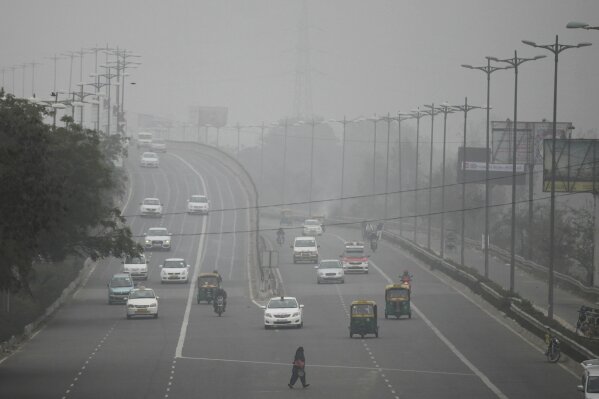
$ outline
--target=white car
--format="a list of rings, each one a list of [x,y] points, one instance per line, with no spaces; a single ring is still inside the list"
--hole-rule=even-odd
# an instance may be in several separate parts
[[[132,279],[138,279],[147,280],[148,276],[148,268],[147,261],[145,255],[141,254],[138,257],[126,256],[123,262],[123,268],[124,272],[129,273]]]
[[[163,227],[151,227],[144,235],[144,247],[147,249],[155,249],[153,248],[169,250],[171,249],[171,243],[172,233],[168,232],[167,228]]]
[[[344,272],[342,263],[337,259],[331,259],[329,260],[321,260],[319,264],[313,267],[317,270],[317,283],[320,284],[320,283],[335,282],[344,283]]]
[[[304,305],[298,303],[297,299],[294,297],[282,297],[274,297],[270,299],[267,305],[262,307],[264,310],[264,326],[266,330],[271,327],[288,326],[294,326],[297,328],[303,328],[303,309]]]
[[[154,138],[151,144],[151,149],[156,152],[160,152],[165,153],[166,151],[166,142],[162,139],[158,138]]]
[[[322,235],[323,231],[321,222],[319,220],[313,219],[308,219],[304,221],[303,228],[303,235],[306,236],[313,236]]]
[[[369,260],[368,256],[364,252],[364,243],[360,242],[345,242],[345,250],[344,254],[340,256],[343,267],[345,273],[363,273],[367,274],[369,270]]]
[[[140,210],[141,216],[150,216],[161,217],[163,209],[161,202],[158,198],[145,198],[141,204],[140,202]]]
[[[163,264],[160,265],[160,273],[161,283],[170,282],[178,282],[187,283],[189,280],[190,265],[186,264],[185,260],[182,258],[169,258],[164,260]]]
[[[599,359],[588,359],[579,364],[581,364],[583,368],[583,375],[581,380],[582,384],[577,386],[577,390],[584,393],[584,399],[595,399],[599,398]]]
[[[153,316],[154,318],[158,318],[158,301],[159,297],[155,294],[154,290],[140,286],[139,288],[131,290],[126,302],[126,316],[128,320],[134,316]]]
[[[140,162],[140,166],[145,167],[159,167],[159,160],[157,154],[153,152],[144,152],[141,157]]]
[[[210,205],[210,202],[205,195],[191,195],[190,199],[187,200],[187,213],[192,214],[196,213],[199,214],[208,214]]]
[[[319,246],[316,241],[315,237],[295,237],[293,244],[290,245],[293,250],[293,263],[303,262],[308,261],[317,264],[319,259],[318,248]]]

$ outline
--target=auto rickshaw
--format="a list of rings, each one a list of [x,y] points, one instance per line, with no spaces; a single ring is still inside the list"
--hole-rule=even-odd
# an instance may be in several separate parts
[[[403,282],[399,284],[393,284],[385,286],[385,320],[390,316],[395,316],[398,320],[401,316],[406,315],[411,319],[410,293],[411,289],[410,284],[406,282]]]
[[[356,300],[351,303],[350,308],[350,316],[349,335],[351,339],[355,333],[363,338],[367,334],[373,334],[378,338],[377,307],[376,301],[364,300]]]
[[[218,273],[200,273],[197,279],[197,303],[200,304],[204,299],[209,305],[214,298],[214,294],[216,289],[220,287],[220,279]]]
[[[293,224],[292,211],[291,209],[282,209],[280,213],[280,225],[291,225]]]

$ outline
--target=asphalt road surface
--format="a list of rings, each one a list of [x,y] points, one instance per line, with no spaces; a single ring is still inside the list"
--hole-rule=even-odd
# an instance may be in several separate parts
[[[188,145],[174,145],[161,158],[160,169],[141,169],[137,164],[138,153],[133,150],[126,165],[132,184],[124,209],[134,234],[141,235],[148,227],[165,226],[173,233],[173,249],[169,252],[151,251],[148,287],[154,288],[160,297],[158,319],[126,319],[124,305],[108,305],[106,282],[122,267],[118,260],[100,262],[76,296],[30,341],[0,364],[0,398],[213,398],[433,398],[578,398],[576,365],[567,360],[558,364],[546,363],[541,343],[453,282],[433,272],[397,248],[383,242],[371,257],[371,271],[365,275],[347,275],[344,284],[318,285],[313,264],[292,264],[290,247],[279,246],[280,270],[286,295],[296,296],[304,306],[304,328],[264,330],[263,313],[249,288],[248,255],[249,201],[237,175],[214,158]],[[226,312],[219,318],[208,304],[196,304],[194,284],[160,284],[158,264],[167,257],[184,257],[194,274],[218,269],[229,298]],[[412,319],[383,319],[383,287],[407,269],[413,273]],[[348,310],[352,299],[375,299],[379,305],[380,337],[348,338]],[[345,239],[359,239],[358,229],[329,228],[319,239],[321,258],[335,258],[341,253]],[[310,388],[287,388],[294,353],[298,345],[305,348],[307,377]],[[190,194],[208,194],[213,209],[209,216],[187,215],[184,208]],[[165,205],[165,215],[158,219],[137,217],[139,203],[145,197],[159,197]],[[301,231],[292,229],[287,232],[287,242]],[[275,227],[274,222],[262,221],[264,228]],[[273,230],[263,234],[274,243]]]

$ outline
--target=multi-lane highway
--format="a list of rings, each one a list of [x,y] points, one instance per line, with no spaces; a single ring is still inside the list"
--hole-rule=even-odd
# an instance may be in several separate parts
[[[316,285],[315,269],[309,264],[292,264],[289,246],[279,246],[280,270],[286,295],[296,296],[304,306],[304,329],[264,330],[262,314],[250,284],[250,201],[237,174],[208,152],[189,145],[175,144],[160,158],[160,169],[139,168],[137,151],[132,150],[126,166],[131,181],[130,194],[125,198],[124,211],[134,233],[140,236],[148,227],[165,226],[174,234],[171,252],[151,252],[149,281],[144,284],[155,289],[159,296],[159,319],[125,319],[124,305],[108,305],[106,282],[122,268],[118,260],[100,262],[78,293],[34,338],[0,364],[0,398],[277,398],[302,396],[308,398],[571,398],[579,397],[575,387],[579,380],[573,361],[556,364],[546,363],[541,342],[525,332],[447,278],[433,272],[391,244],[383,243],[371,257],[371,272],[366,275],[347,275],[344,284]],[[192,275],[216,269],[222,274],[228,295],[228,309],[221,318],[208,305],[196,305],[194,284],[160,285],[158,264],[166,257],[184,257],[191,266]],[[413,317],[409,320],[383,319],[383,288],[406,268],[414,274]],[[348,338],[348,309],[352,299],[375,299],[380,305],[379,318],[380,338]],[[330,227],[319,239],[321,258],[338,258],[345,240],[359,238],[357,229]],[[309,388],[287,388],[294,351],[299,345],[305,348]],[[165,214],[160,220],[137,217],[139,203],[144,197],[158,197],[165,205]],[[191,194],[208,194],[212,209],[209,217],[185,214],[186,200]],[[275,221],[262,219],[263,235],[274,243]],[[287,230],[287,241],[300,233],[299,229]]]

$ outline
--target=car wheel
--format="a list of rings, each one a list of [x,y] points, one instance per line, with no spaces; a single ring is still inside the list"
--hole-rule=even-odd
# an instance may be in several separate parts
[[[344,279],[342,279],[341,282],[341,284],[344,284]]]
[[[158,318],[158,314],[157,313],[154,315],[154,319],[157,319]]]
[[[126,316],[127,319],[131,319],[131,317],[128,313]]]
[[[267,330],[271,327],[267,325],[264,325],[264,329]]]
[[[303,326],[303,322],[302,322],[296,327],[299,329],[301,329]]]
[[[320,284],[321,283],[320,279],[317,279],[317,284]]]

